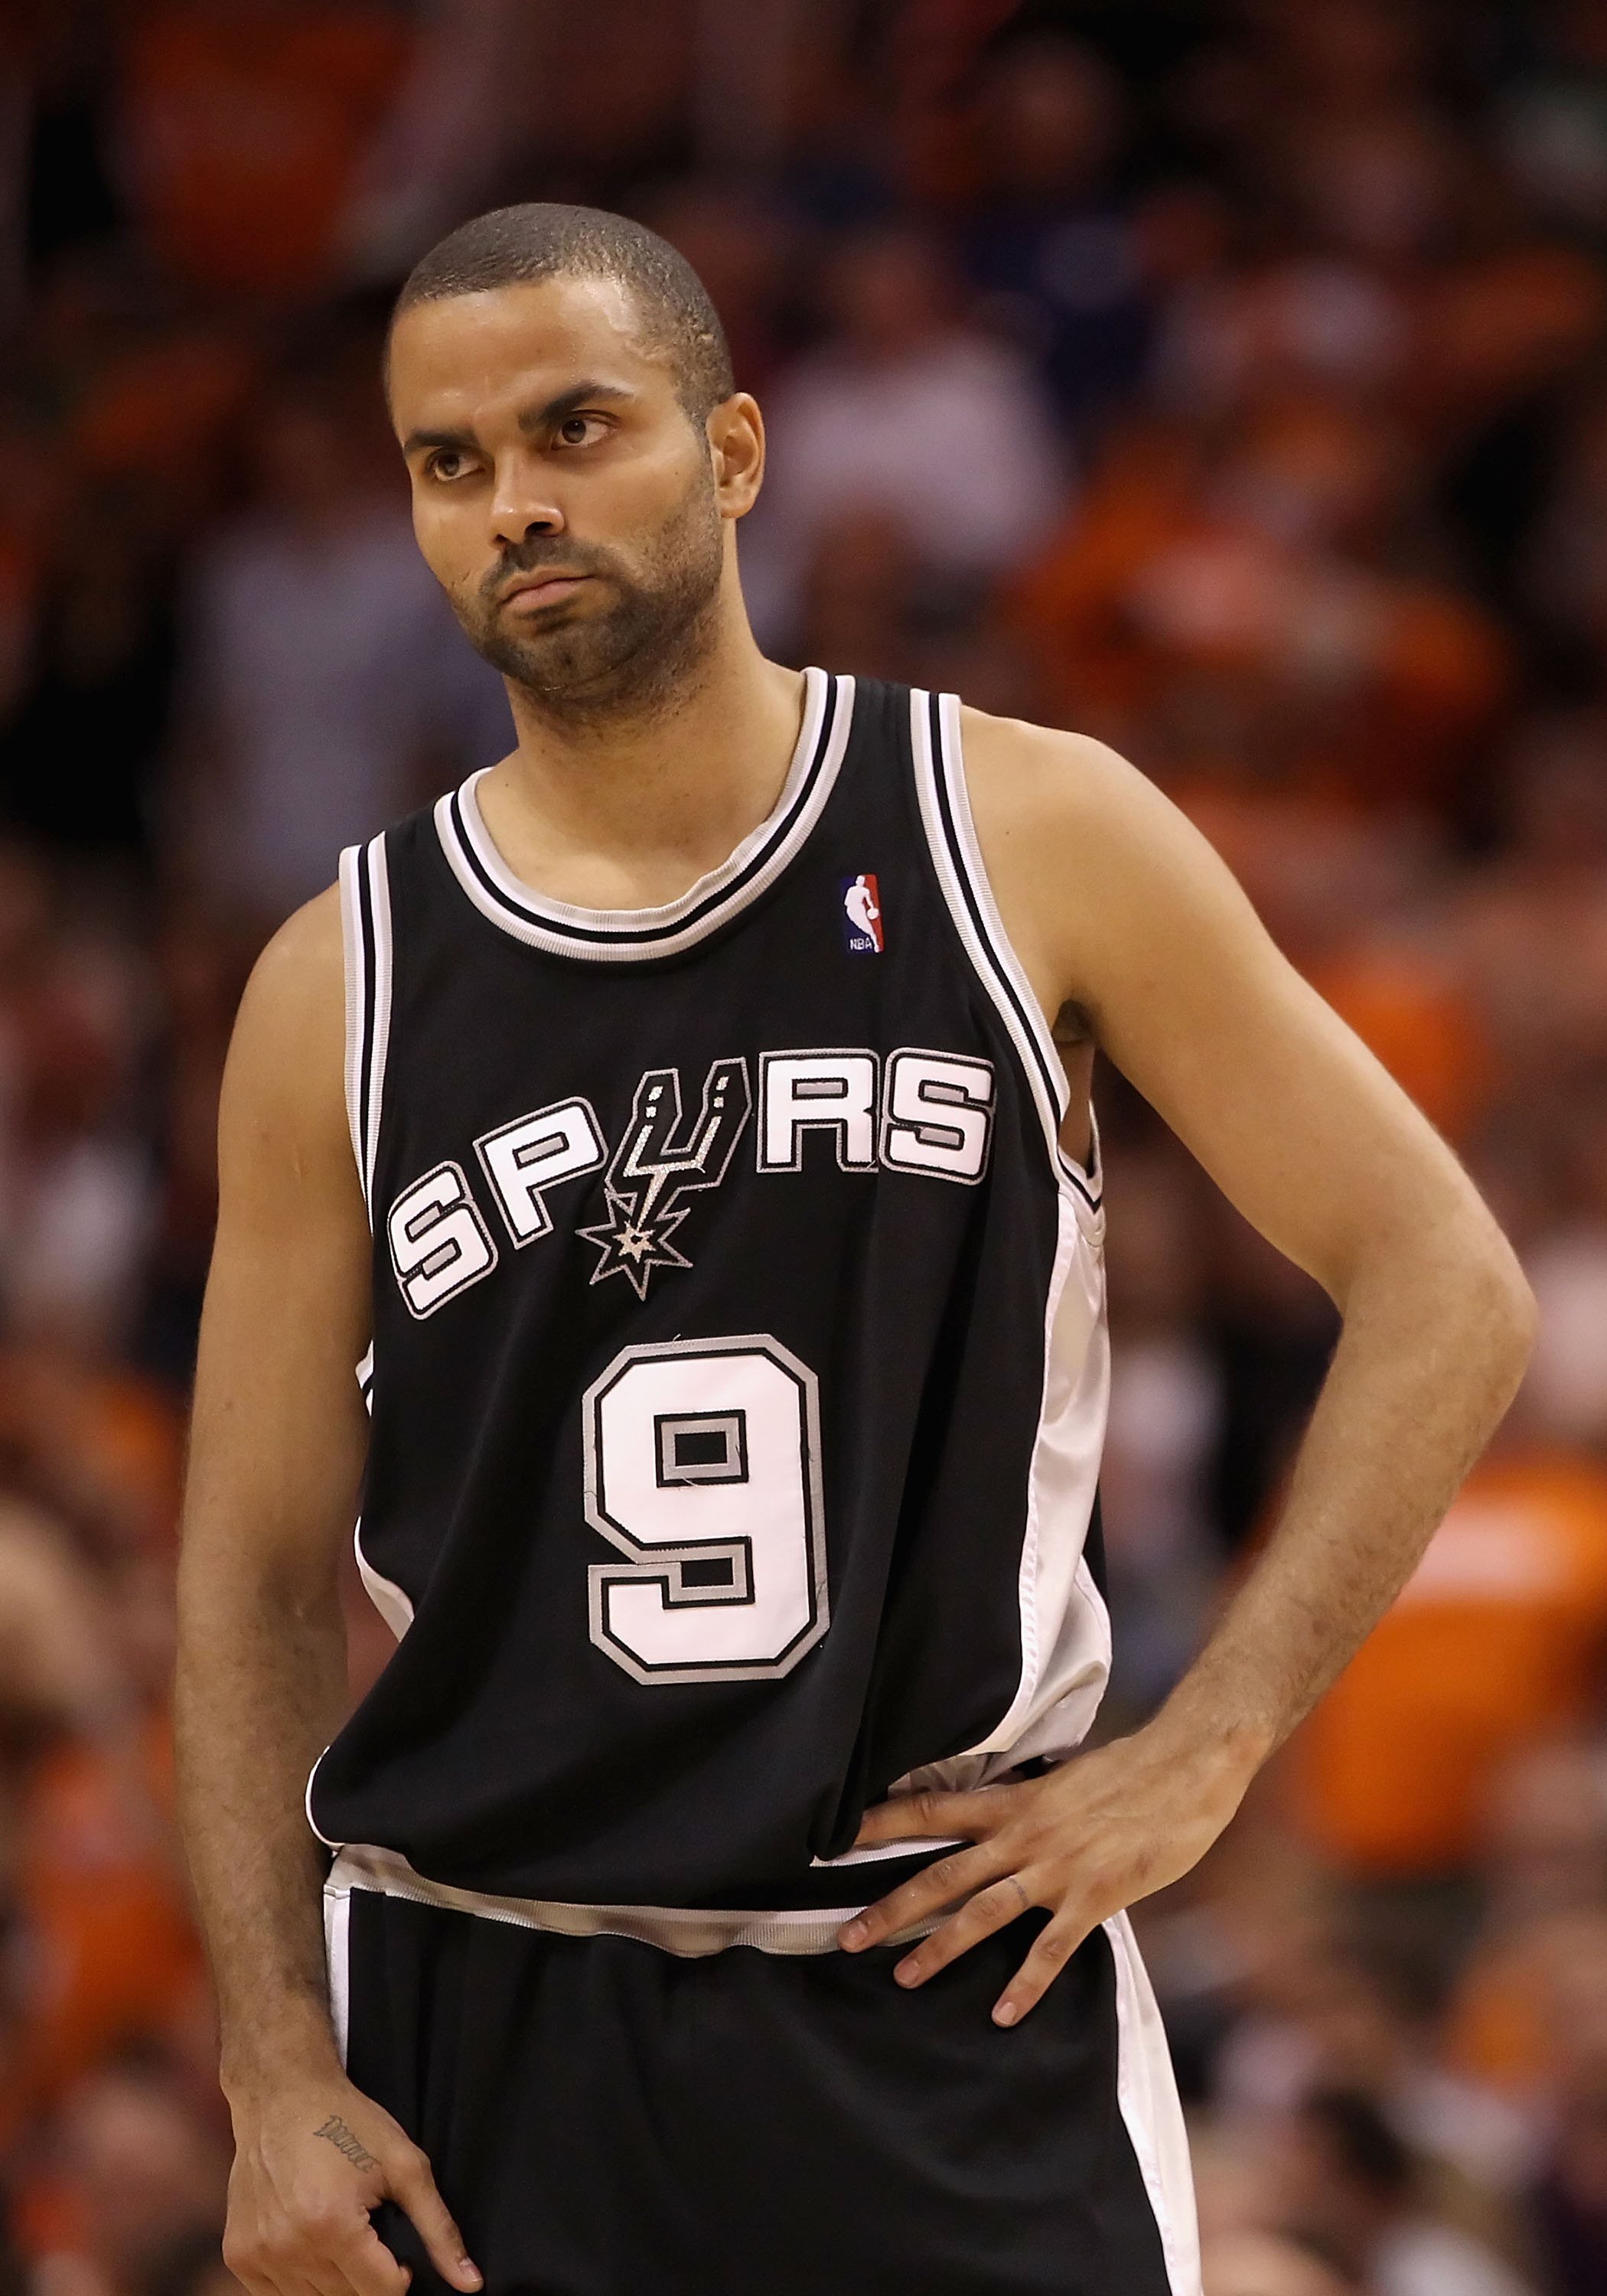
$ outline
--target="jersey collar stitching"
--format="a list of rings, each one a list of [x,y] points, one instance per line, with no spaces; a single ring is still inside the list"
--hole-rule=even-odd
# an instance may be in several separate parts
[[[854,680],[809,668],[803,726],[786,782],[774,811],[724,863],[672,904],[637,912],[604,913],[546,900],[512,877],[484,830],[473,793],[478,774],[438,802],[434,819],[444,855],[467,897],[482,914],[520,939],[551,953],[607,961],[677,954],[740,912],[776,878],[812,828],[837,776],[851,722]]]

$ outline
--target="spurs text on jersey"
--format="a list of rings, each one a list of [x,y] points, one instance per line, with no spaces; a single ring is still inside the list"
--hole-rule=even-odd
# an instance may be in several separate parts
[[[691,1267],[681,1232],[701,1193],[720,1187],[752,1122],[754,1167],[761,1176],[801,1172],[806,1134],[827,1135],[844,1173],[893,1173],[973,1185],[987,1170],[996,1092],[993,1064],[983,1058],[904,1046],[882,1057],[868,1049],[808,1048],[767,1052],[758,1056],[757,1101],[750,1062],[742,1055],[717,1059],[707,1068],[695,1115],[688,1116],[679,1067],[649,1069],[635,1085],[628,1115],[611,1150],[593,1102],[578,1095],[546,1103],[477,1137],[463,1158],[441,1160],[399,1192],[386,1218],[395,1278],[411,1314],[422,1320],[490,1274],[501,1258],[496,1232],[469,1173],[476,1168],[501,1227],[515,1251],[553,1234],[556,1217],[548,1199],[563,1185],[602,1172],[603,1217],[573,1227],[598,1255],[592,1283],[619,1275],[644,1300],[654,1273]],[[591,1205],[592,1191],[580,1191],[572,1206]]]

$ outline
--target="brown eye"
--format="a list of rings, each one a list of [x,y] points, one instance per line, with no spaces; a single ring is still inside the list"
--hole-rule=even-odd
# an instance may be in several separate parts
[[[595,417],[581,414],[574,414],[564,420],[559,426],[558,436],[562,443],[572,446],[580,446],[587,443]]]
[[[427,467],[430,476],[447,481],[462,474],[463,458],[457,449],[439,449],[430,456]]]

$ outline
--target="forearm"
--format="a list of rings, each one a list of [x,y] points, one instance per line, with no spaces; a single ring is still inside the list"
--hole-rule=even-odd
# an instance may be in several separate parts
[[[1193,1665],[1151,1726],[1181,1748],[1218,1745],[1248,1775],[1293,1731],[1343,1668],[1407,1580],[1468,1471],[1497,1425],[1521,1380],[1532,1335],[1532,1304],[1510,1254],[1481,1217],[1465,1228],[1455,1220],[1436,1244],[1380,1238],[1347,1291],[1340,1341],[1294,1467],[1286,1500],[1270,1538]]]
[[[181,1644],[176,1693],[180,1811],[186,1849],[219,2002],[222,2083],[230,2095],[250,2090],[293,2066],[334,2065],[321,1913],[322,1863],[302,1806],[307,1770],[338,1726],[345,1703],[345,1645],[334,1575],[312,1594],[210,1562],[191,1567],[181,1587]]]
[[[471,2296],[484,2284],[436,2187],[426,2156],[391,2115],[348,2081],[336,2051],[328,2013],[318,1857],[301,1808],[305,1772],[336,1726],[345,1698],[344,1639],[333,1570],[317,1586],[277,1587],[268,1574],[195,1562],[182,1583],[178,1714],[181,1810],[219,1999],[222,2085],[233,2112],[236,2144],[223,2258],[238,2281],[261,2296],[342,2288],[348,2296],[406,2296],[409,2277],[381,2242],[373,2214],[383,2201],[396,2202],[411,2218],[442,2282]]]

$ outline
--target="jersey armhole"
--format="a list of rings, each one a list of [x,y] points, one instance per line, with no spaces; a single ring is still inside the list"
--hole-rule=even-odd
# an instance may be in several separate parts
[[[1070,1088],[1047,1022],[1004,925],[988,875],[971,808],[965,776],[958,696],[911,691],[911,734],[918,798],[937,875],[963,946],[983,987],[994,1003],[1019,1053],[1042,1120],[1052,1163],[1092,1210],[1098,1210],[1103,1179],[1095,1129],[1086,1166],[1067,1154],[1059,1131],[1070,1107]]]
[[[373,1221],[373,1187],[389,1028],[391,988],[391,921],[384,837],[381,834],[365,847],[348,847],[340,854],[340,880],[346,1004],[345,1096],[354,1154],[371,1228]]]

